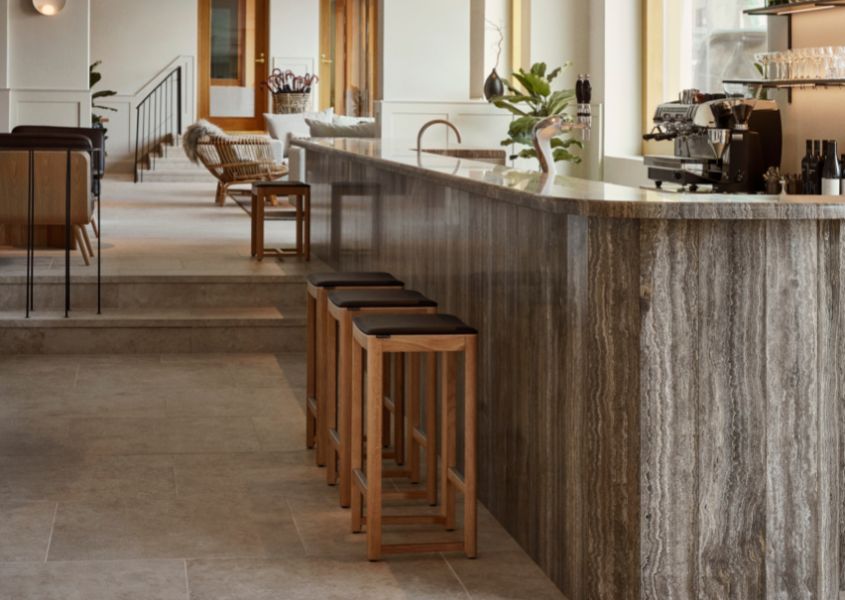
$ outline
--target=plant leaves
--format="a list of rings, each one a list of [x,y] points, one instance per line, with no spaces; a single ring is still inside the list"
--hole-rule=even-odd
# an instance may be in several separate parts
[[[118,92],[111,90],[101,90],[103,91],[94,92],[91,97],[94,99],[109,97],[116,96]]]
[[[552,91],[550,83],[572,64],[568,62],[549,72],[546,63],[539,62],[532,65],[529,71],[520,69],[512,73],[513,83],[505,81],[505,85],[510,94],[493,99],[493,105],[506,110],[515,116],[509,125],[507,139],[501,141],[502,146],[526,146],[509,158],[536,158],[536,153],[533,147],[533,129],[542,118],[560,114],[568,123],[574,119],[566,111],[575,100],[574,89]],[[583,148],[583,143],[569,136],[560,136],[551,140],[555,162],[564,161],[578,163],[582,160],[573,150]]]

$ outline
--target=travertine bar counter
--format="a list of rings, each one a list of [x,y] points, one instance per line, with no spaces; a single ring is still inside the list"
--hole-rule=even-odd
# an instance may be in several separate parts
[[[517,171],[487,164],[398,150],[379,140],[301,140],[312,190],[314,251],[336,269],[389,271],[480,329],[479,412],[479,497],[572,600],[673,599],[837,599],[845,548],[843,424],[845,387],[845,319],[842,268],[845,263],[845,203],[834,198],[671,194]],[[481,540],[480,554],[496,552]]]

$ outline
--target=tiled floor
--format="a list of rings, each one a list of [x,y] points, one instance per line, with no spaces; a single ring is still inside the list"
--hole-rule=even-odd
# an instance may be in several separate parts
[[[348,512],[337,507],[335,490],[324,485],[324,472],[314,466],[311,454],[303,449],[303,356],[298,355],[185,355],[0,357],[0,600],[189,600],[384,599],[530,599],[563,598],[549,581],[483,508],[480,512],[480,559],[470,561],[457,554],[401,557],[374,564],[364,560],[364,536],[348,534]]]

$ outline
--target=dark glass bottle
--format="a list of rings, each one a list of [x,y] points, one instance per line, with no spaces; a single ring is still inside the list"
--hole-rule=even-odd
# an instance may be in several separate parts
[[[815,185],[815,194],[821,194],[821,182],[823,163],[823,144],[821,140],[814,140],[814,154],[816,158]]]
[[[821,191],[822,195],[831,196],[837,196],[841,194],[841,172],[837,142],[833,139],[826,142],[823,168],[822,171],[822,187]]]
[[[806,153],[801,162],[802,183],[802,192],[805,194],[815,194],[815,178],[816,160],[813,151],[813,140],[806,140]]]

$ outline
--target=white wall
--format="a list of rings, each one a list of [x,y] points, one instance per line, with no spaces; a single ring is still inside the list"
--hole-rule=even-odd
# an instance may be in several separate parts
[[[100,70],[104,77],[98,89],[112,89],[123,95],[135,93],[178,55],[197,55],[198,10],[196,0],[91,0],[91,61],[102,60]]]
[[[298,73],[306,72],[314,73],[319,71],[320,37],[320,21],[319,0],[271,0],[270,15],[270,51],[273,68],[290,69]],[[319,98],[319,83],[312,92],[312,103],[316,105]]]
[[[590,31],[589,27],[590,9],[590,2],[586,0],[531,0],[530,7],[531,14],[529,63],[544,62],[551,68],[557,67],[568,61],[573,64],[556,83],[562,87],[573,88],[578,74],[586,72],[589,67],[589,49]]]
[[[0,60],[4,65],[0,70],[0,131],[7,131],[19,124],[32,124],[86,126],[90,124],[90,97],[88,92],[89,30],[90,7],[89,0],[76,0],[69,3],[58,16],[48,17],[37,14],[29,0],[3,0],[0,4]]]
[[[383,100],[442,101],[463,101],[470,98],[470,38],[470,0],[384,0],[383,5]]]

